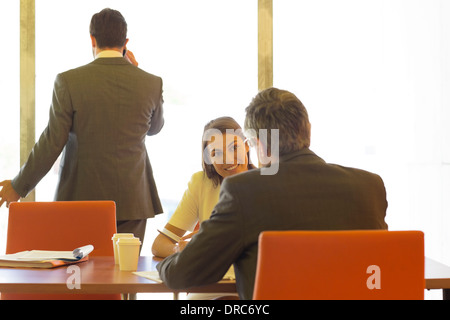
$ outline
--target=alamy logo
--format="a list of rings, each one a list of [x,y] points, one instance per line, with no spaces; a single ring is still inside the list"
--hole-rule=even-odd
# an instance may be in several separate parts
[[[245,130],[246,141],[250,147],[256,148],[261,175],[273,175],[278,172],[279,164],[279,129],[270,129],[270,139],[268,139],[269,130],[265,129],[260,129],[258,133],[253,129]],[[220,130],[216,129],[207,129],[203,136],[203,141],[211,142],[215,141],[222,145],[224,136]],[[226,145],[229,145],[233,141],[228,141],[230,136],[243,136],[243,133],[241,129],[226,129]],[[208,149],[203,150],[204,159],[206,164],[223,164],[224,162],[223,158],[219,158],[211,159],[208,155]],[[236,156],[237,164],[243,164],[244,162],[246,150],[242,148],[236,150],[237,154]],[[225,162],[227,164],[234,164],[236,160],[232,157],[226,157]]]
[[[379,266],[375,265],[370,265],[369,267],[368,265],[366,272],[367,274],[371,274],[368,278],[366,282],[366,284],[367,288],[371,290],[376,289],[381,289],[381,270]]]
[[[66,272],[72,274],[67,278],[66,282],[67,288],[70,290],[77,289],[81,289],[81,270],[79,266],[73,265],[69,265],[66,271]]]

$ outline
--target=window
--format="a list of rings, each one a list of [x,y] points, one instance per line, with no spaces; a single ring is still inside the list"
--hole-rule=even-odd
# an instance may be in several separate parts
[[[163,220],[172,213],[186,188],[192,174],[201,169],[201,143],[203,128],[208,121],[219,116],[232,116],[243,126],[244,110],[257,90],[257,1],[222,1],[197,0],[191,1],[178,0],[162,1],[95,1],[79,3],[71,3],[54,0],[37,0],[36,8],[36,140],[47,124],[53,84],[57,73],[86,64],[93,60],[89,35],[89,25],[92,15],[106,7],[117,9],[124,15],[128,25],[128,49],[134,52],[140,68],[163,78],[165,126],[157,136],[147,137],[147,148],[165,213]],[[36,188],[36,201],[52,201],[58,174],[56,165]],[[166,222],[149,220],[147,233]],[[153,238],[143,243],[150,246]]]
[[[386,219],[391,229],[419,229],[426,232],[426,256],[449,261],[447,255],[450,239],[446,230],[449,205],[448,199],[450,178],[448,166],[449,144],[448,116],[450,111],[448,90],[450,25],[447,21],[450,8],[446,1],[414,1],[392,0],[387,1],[357,0],[334,1],[330,0],[308,1],[283,0],[274,3],[274,85],[291,90],[297,94],[309,111],[312,125],[311,149],[328,162],[357,167],[380,174],[385,183],[389,205]]]
[[[284,0],[274,2],[274,85],[295,92],[309,110],[312,126],[312,149],[327,161],[360,168],[379,173],[385,182],[389,201],[388,220],[391,229],[422,229],[427,235],[427,255],[448,263],[449,234],[444,228],[448,223],[450,180],[450,132],[448,124],[450,94],[448,88],[450,69],[450,22],[446,17],[450,12],[450,4],[440,0],[345,0],[337,2],[332,0],[304,1]],[[47,124],[53,81],[57,73],[92,61],[88,27],[91,15],[105,7],[116,8],[123,13],[129,24],[129,49],[135,53],[141,68],[163,77],[166,125],[159,135],[147,139],[150,158],[166,213],[170,213],[180,198],[192,173],[200,169],[200,140],[203,125],[212,118],[228,114],[243,122],[244,109],[257,89],[257,1],[170,0],[166,1],[104,1],[86,2],[82,5],[54,0],[36,0],[36,139]],[[0,10],[8,13],[1,22],[9,49],[0,53],[9,64],[4,66],[8,75],[1,80],[0,90],[5,102],[0,107],[8,112],[8,120],[0,118],[1,145],[8,156],[0,158],[0,169],[11,177],[17,173],[19,159],[19,95],[18,91],[19,63],[19,2],[11,0],[1,1]],[[52,200],[58,171],[53,169],[37,187],[36,200]],[[1,208],[0,219],[4,219],[6,210]]]
[[[0,78],[0,95],[2,99],[0,106],[2,116],[0,116],[0,143],[1,149],[0,166],[1,180],[6,179],[12,179],[17,173],[19,169],[19,153],[20,147],[19,143],[20,107],[19,79],[20,75],[19,62],[20,58],[19,29],[19,2],[14,0],[5,0],[0,2],[0,12],[5,13],[0,20],[0,29],[5,31],[3,34],[3,48],[0,52],[0,60],[5,62],[2,67],[2,75]],[[4,204],[0,209],[0,254],[5,251],[8,210]]]

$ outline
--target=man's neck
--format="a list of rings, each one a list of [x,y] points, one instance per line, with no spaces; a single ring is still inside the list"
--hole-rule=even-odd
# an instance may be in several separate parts
[[[113,48],[113,49],[96,50],[96,52],[95,59],[100,58],[107,58],[118,57],[122,57],[123,55],[123,54],[120,49]]]

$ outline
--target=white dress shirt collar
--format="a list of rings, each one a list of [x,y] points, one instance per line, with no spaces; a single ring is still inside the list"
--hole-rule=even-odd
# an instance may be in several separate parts
[[[103,50],[96,55],[95,59],[100,58],[111,58],[122,57],[122,53],[118,52],[120,51],[110,50]]]

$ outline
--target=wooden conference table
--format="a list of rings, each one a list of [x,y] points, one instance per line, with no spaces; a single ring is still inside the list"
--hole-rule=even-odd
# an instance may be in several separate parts
[[[180,291],[170,289],[163,284],[146,278],[135,275],[131,272],[125,271],[120,271],[118,265],[114,265],[114,257],[90,257],[89,261],[76,264],[80,267],[81,281],[80,289],[68,289],[67,281],[71,274],[66,267],[51,269],[13,268],[0,268],[0,292],[19,293],[95,293],[99,294],[112,293],[132,294],[146,292],[173,292],[175,299]],[[426,257],[425,266],[426,289],[443,289],[443,299],[450,299],[450,267]],[[214,284],[190,289],[189,292],[236,292],[235,280],[223,280]],[[161,259],[142,255],[139,260],[138,271],[156,271],[156,265]]]
[[[75,264],[75,266],[79,266],[79,273],[81,277],[80,289],[69,289],[67,283],[70,276],[75,273],[67,266],[50,269],[22,268],[4,268],[0,267],[0,292],[9,293],[44,293],[53,294],[68,293],[91,294],[125,294],[125,298],[130,294],[146,292],[157,293],[170,292],[174,293],[174,298],[177,298],[179,292],[187,292],[169,289],[166,285],[134,274],[130,271],[120,271],[119,266],[114,264],[114,257],[89,257],[88,261]],[[213,292],[236,293],[235,280],[224,280],[210,285],[189,289],[189,292],[199,292],[204,293]],[[156,266],[162,259],[149,256],[140,256],[137,271],[156,271]]]

